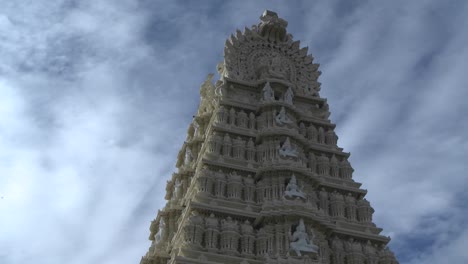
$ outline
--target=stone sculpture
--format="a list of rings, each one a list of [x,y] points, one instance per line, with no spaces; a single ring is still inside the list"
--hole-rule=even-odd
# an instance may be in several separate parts
[[[279,112],[275,117],[276,124],[280,126],[293,123],[293,122],[287,115],[284,107],[281,107],[280,111]]]
[[[263,98],[262,98],[264,102],[270,102],[274,100],[274,92],[272,88],[271,87],[269,82],[266,82],[266,83],[262,91],[263,91]]]
[[[289,137],[287,137],[285,141],[279,148],[279,155],[282,157],[292,157],[297,158],[298,156],[298,154],[297,149],[292,146],[290,142]]]
[[[293,174],[291,178],[286,187],[286,189],[283,196],[286,198],[290,198],[292,199],[299,198],[306,199],[306,195],[299,189],[295,175]]]
[[[290,249],[295,252],[297,256],[302,256],[301,252],[314,253],[318,253],[319,249],[318,246],[313,243],[314,236],[312,232],[312,237],[310,240],[309,236],[306,231],[303,219],[301,217],[299,224],[294,232],[290,237]]]

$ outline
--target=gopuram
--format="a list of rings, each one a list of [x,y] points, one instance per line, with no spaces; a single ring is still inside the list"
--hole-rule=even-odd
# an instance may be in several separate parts
[[[210,263],[254,264],[269,263],[286,264],[313,263],[332,264],[398,264],[394,255],[386,246],[390,238],[379,234],[383,231],[372,222],[373,209],[365,198],[366,190],[360,188],[361,184],[352,179],[353,169],[348,160],[350,154],[338,147],[334,124],[330,122],[327,100],[319,96],[320,89],[318,64],[314,63],[307,47],[302,48],[286,30],[287,22],[271,11],[264,11],[259,24],[238,32],[226,41],[223,60],[217,68],[221,78],[214,83],[212,73],[200,87],[201,101],[197,113],[189,127],[186,141],[179,152],[176,166],[178,170],[167,183],[166,194],[167,203],[151,224],[149,238],[152,242],[147,254],[141,259],[141,264]]]

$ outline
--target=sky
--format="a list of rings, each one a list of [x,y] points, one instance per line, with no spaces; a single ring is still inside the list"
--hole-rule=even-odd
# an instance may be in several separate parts
[[[433,263],[468,263],[468,207],[467,202],[468,172],[468,82],[466,73],[468,68],[468,2],[428,0],[410,1],[215,1],[97,0],[65,1],[1,0],[0,17],[0,263],[77,264],[138,263],[149,247],[149,225],[163,206],[166,182],[175,171],[176,156],[185,139],[187,128],[199,104],[199,87],[209,73],[216,73],[216,64],[223,60],[224,43],[231,33],[258,23],[262,10],[271,9],[289,22],[288,32],[312,53],[320,67],[321,96],[328,99],[332,122],[337,124],[338,145],[351,154],[350,160],[355,170],[353,178],[368,190],[367,198],[375,209],[374,222],[392,239],[389,245],[402,264]]]

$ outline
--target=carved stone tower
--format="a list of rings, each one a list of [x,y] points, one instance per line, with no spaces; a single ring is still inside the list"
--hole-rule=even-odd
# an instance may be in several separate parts
[[[226,41],[224,61],[217,66],[221,78],[213,85],[211,73],[200,88],[201,102],[197,113],[188,129],[188,136],[178,155],[177,171],[167,185],[166,204],[151,224],[149,239],[153,242],[140,264],[211,263],[258,264],[262,263],[385,264],[398,263],[393,254],[386,246],[390,239],[379,234],[382,230],[372,222],[373,209],[365,198],[366,192],[352,178],[353,169],[348,160],[349,154],[337,146],[337,136],[334,131],[335,125],[330,122],[327,100],[319,96],[320,89],[318,64],[313,63],[313,58],[286,30],[287,22],[270,11],[264,11],[259,24],[238,32]]]

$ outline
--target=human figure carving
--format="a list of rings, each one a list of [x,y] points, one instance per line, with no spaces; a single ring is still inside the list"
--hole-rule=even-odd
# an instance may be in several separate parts
[[[283,107],[282,106],[279,112],[275,117],[275,121],[277,125],[282,126],[284,125],[293,123],[293,122],[286,114],[285,108]]]
[[[287,198],[293,198],[291,199],[299,198],[306,199],[306,195],[299,189],[295,175],[293,174],[289,182],[286,187],[286,189],[284,193],[284,197]]]
[[[160,218],[158,232],[156,233],[154,237],[154,241],[155,245],[158,245],[163,239],[163,235],[165,231],[165,223],[163,218]]]
[[[284,96],[284,102],[288,104],[293,105],[293,99],[294,95],[292,90],[289,86]]]
[[[308,139],[312,141],[313,142],[317,142],[317,138],[318,134],[317,130],[313,124],[309,124],[311,125],[307,128],[307,135]]]
[[[184,163],[185,165],[189,165],[193,160],[193,154],[189,146],[188,145],[185,149],[185,156]]]
[[[293,157],[297,158],[298,157],[298,153],[296,148],[292,147],[288,136],[285,141],[279,148],[279,155],[282,157]]]
[[[236,117],[236,112],[234,108],[231,108],[229,112],[229,124],[234,125],[235,125]]]
[[[332,155],[332,158],[330,160],[330,176],[335,177],[339,177],[339,168],[338,161],[335,155]]]
[[[319,202],[320,208],[327,216],[329,213],[329,200],[328,193],[324,188],[320,188],[322,189],[319,192]]]
[[[307,137],[305,136],[307,135],[306,128],[303,122],[300,122],[299,127],[299,134],[300,134],[305,137]]]
[[[232,142],[230,137],[228,133],[226,133],[223,140],[223,155],[226,156],[230,156],[231,154]]]
[[[273,101],[274,99],[274,92],[272,88],[271,87],[269,82],[266,82],[266,83],[263,89],[262,88],[263,94],[263,101],[268,102]]]
[[[171,198],[176,199],[178,199],[180,195],[180,191],[182,183],[181,182],[179,179],[176,179],[174,186],[173,197]]]
[[[254,143],[252,139],[253,138],[249,138],[248,143],[247,141],[246,155],[246,159],[249,161],[254,161],[255,159],[255,152],[256,152]]]
[[[291,235],[290,236],[290,249],[294,251],[298,256],[302,256],[301,252],[318,253],[319,248],[318,247],[318,246],[313,243],[313,238],[314,240],[315,236],[312,231],[312,237],[310,240],[306,231],[304,223],[302,218],[301,217],[299,224],[296,228],[295,232]]]

